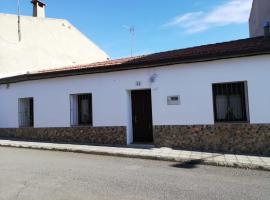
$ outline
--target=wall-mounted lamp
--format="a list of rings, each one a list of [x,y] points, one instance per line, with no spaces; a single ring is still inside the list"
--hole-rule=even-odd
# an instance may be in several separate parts
[[[153,74],[152,76],[151,74],[150,81],[152,83],[154,83],[155,82],[158,75],[157,74]]]

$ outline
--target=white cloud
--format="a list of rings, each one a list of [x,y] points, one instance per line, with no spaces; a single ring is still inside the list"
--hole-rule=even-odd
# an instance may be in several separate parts
[[[195,33],[204,31],[213,27],[220,26],[224,26],[232,24],[239,24],[247,22],[248,20],[252,4],[252,0],[229,0],[226,3],[218,6],[208,12],[203,12],[203,11],[187,13],[183,15],[175,17],[167,23],[161,27],[180,27],[184,29],[186,33]]]

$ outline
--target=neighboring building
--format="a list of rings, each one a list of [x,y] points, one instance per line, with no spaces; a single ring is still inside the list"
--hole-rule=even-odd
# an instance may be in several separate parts
[[[267,89],[270,84],[270,39],[262,37],[258,37],[222,43],[135,57],[77,66],[71,68],[55,69],[0,79],[0,137],[59,142],[76,142],[106,144],[154,143],[157,146],[179,147],[183,149],[230,152],[235,153],[252,153],[270,155],[270,94]]]
[[[268,21],[270,24],[270,0],[253,0],[253,4],[250,16],[249,24],[250,30],[250,36],[252,37],[263,36],[264,34],[264,26]]]
[[[20,26],[18,26],[18,16],[9,14],[0,14],[0,22],[1,26],[0,31],[0,77],[11,76],[17,74],[23,74],[29,71],[59,67],[103,61],[108,60],[108,55],[85,36],[66,20],[58,19],[45,18],[45,5],[39,1],[33,1],[33,16],[20,16]]]

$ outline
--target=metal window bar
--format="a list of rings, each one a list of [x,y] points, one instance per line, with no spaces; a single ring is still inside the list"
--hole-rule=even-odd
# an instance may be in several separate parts
[[[18,112],[19,110],[18,116],[19,114],[19,127],[33,127],[34,123],[34,105],[33,98],[22,98],[20,100],[19,98]]]
[[[214,111],[215,121],[218,122],[246,122],[247,120],[247,104],[245,90],[245,82],[233,82],[231,83],[213,84],[213,93],[214,107]],[[225,115],[221,115],[224,114],[225,112]]]
[[[77,96],[78,106],[78,124],[81,125],[92,125],[92,95],[90,94],[81,94]]]
[[[74,95],[70,95],[70,116],[71,126],[90,125],[91,127],[92,123],[92,94],[72,94]]]

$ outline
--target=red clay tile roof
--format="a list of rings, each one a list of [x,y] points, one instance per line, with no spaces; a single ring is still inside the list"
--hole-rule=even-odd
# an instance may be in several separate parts
[[[100,62],[93,63],[87,64],[82,65],[68,66],[61,68],[54,68],[37,71],[36,73],[42,73],[57,72],[71,70],[76,70],[90,68],[96,68],[113,66],[117,65],[121,65],[125,63],[130,62],[133,60],[138,59],[144,57],[142,56],[135,56],[137,57],[132,57],[117,59]]]
[[[135,57],[112,60],[84,65],[80,65],[54,69],[50,69],[17,76],[0,79],[0,84],[11,83],[32,80],[43,79],[67,76],[71,76],[85,74],[101,73],[134,69],[154,67],[177,64],[201,62],[239,57],[251,56],[267,54],[270,54],[270,39],[266,39],[263,37],[259,37],[255,38],[251,38],[233,41],[214,44],[200,46],[189,48],[170,51]]]

